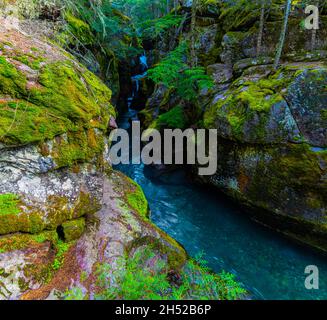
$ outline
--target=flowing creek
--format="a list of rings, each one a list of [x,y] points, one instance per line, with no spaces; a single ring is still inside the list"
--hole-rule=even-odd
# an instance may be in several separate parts
[[[327,299],[327,259],[287,240],[276,233],[262,227],[251,221],[241,209],[222,196],[191,184],[187,180],[183,171],[176,171],[172,173],[158,176],[149,168],[142,165],[135,165],[129,164],[116,167],[141,185],[149,202],[152,221],[171,236],[181,243],[192,257],[203,250],[210,267],[217,272],[224,270],[228,271],[236,275],[238,280],[249,290],[255,299]],[[316,265],[319,269],[320,290],[307,290],[304,285],[305,277],[304,270],[307,265]],[[131,110],[120,118],[120,128],[128,129],[130,119],[137,120],[137,112]]]
[[[217,274],[223,270],[233,273],[249,292],[254,299],[272,299],[276,300],[299,299],[327,299],[327,258],[292,242],[278,234],[251,221],[242,209],[217,192],[207,190],[190,183],[182,170],[158,176],[152,169],[141,164],[137,165],[129,164],[116,167],[139,184],[143,189],[149,203],[151,211],[151,218],[154,223],[184,246],[188,253],[193,257],[200,252],[204,252],[209,265]],[[319,290],[306,290],[305,285],[305,267],[312,264],[319,268]],[[130,121],[137,121],[137,111],[131,109],[120,117],[119,126],[124,129],[130,129]],[[132,77],[133,85],[133,95],[129,100],[133,99],[135,93],[139,88],[139,80],[146,76],[147,63],[145,54],[140,59],[140,64],[144,65],[143,74]]]

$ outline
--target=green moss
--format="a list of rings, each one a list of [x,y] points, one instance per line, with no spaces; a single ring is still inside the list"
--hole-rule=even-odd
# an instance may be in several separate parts
[[[83,233],[85,229],[85,219],[83,218],[78,219],[69,221],[68,221],[62,224],[62,228],[64,236],[65,241],[68,242],[79,239]]]
[[[4,58],[0,56],[0,94],[6,94],[12,98],[0,101],[0,142],[11,145],[26,144],[48,140],[67,132],[86,131],[92,128],[98,128],[105,131],[111,115],[115,114],[110,102],[112,92],[93,74],[78,67],[71,62],[63,61],[46,65],[40,70],[39,83],[33,86],[26,93],[26,79],[24,74],[20,72]],[[97,148],[94,153],[99,152],[101,148]],[[84,145],[88,142],[86,135]]]
[[[3,235],[21,231],[26,232],[32,233],[36,233],[41,232],[44,228],[44,223],[42,219],[42,215],[37,212],[33,212],[28,214],[20,211],[16,211],[12,212],[7,212],[7,214],[1,215],[0,224],[0,235]]]
[[[154,119],[154,111],[153,109],[149,109],[145,108],[139,112],[138,115],[139,118],[143,128],[149,128],[152,123],[154,122],[153,117]]]
[[[327,110],[325,109],[321,111],[321,118],[326,121],[327,121]]]
[[[182,246],[160,229],[157,227],[151,224],[151,227],[156,229],[160,235],[160,238],[155,238],[150,236],[142,237],[144,238],[139,238],[130,243],[130,244],[126,251],[128,257],[132,251],[140,247],[145,246],[152,251],[157,251],[163,254],[167,257],[167,262],[170,270],[181,270],[185,264],[188,258],[186,251],[181,247]]]
[[[222,48],[220,47],[214,47],[213,50],[212,48],[208,54],[199,54],[198,56],[200,61],[202,61],[204,66],[206,67],[215,63],[217,63],[218,60],[219,62],[219,57],[222,51]]]
[[[231,126],[233,134],[234,134],[237,136],[242,134],[243,128],[243,127],[245,120],[243,116],[241,116],[233,114],[228,114],[227,118],[230,126]]]
[[[17,195],[11,194],[0,194],[0,218],[1,220],[1,216],[8,215],[16,215],[20,213],[19,204],[19,198]]]
[[[17,210],[13,211],[7,211],[7,214],[0,215],[0,235],[4,235],[17,232],[21,232],[33,234],[37,234],[45,230],[56,230],[57,227],[70,220],[77,219],[86,215],[87,214],[91,214],[96,212],[102,207],[95,198],[91,198],[89,194],[80,193],[78,199],[73,203],[68,204],[68,197],[49,196],[46,204],[41,207],[34,207],[23,205],[28,208],[24,211],[17,212]],[[6,203],[6,209],[8,206]]]
[[[4,253],[19,250],[30,250],[34,248],[36,250],[40,248],[40,244],[47,242],[51,250],[48,257],[37,264],[26,264],[23,269],[25,277],[40,283],[48,283],[52,278],[56,271],[60,269],[64,262],[66,254],[73,244],[75,242],[66,243],[59,239],[57,232],[55,231],[46,231],[35,235],[23,234],[18,233],[0,237],[0,253]],[[28,289],[28,283],[18,282],[26,289]],[[0,269],[0,277],[4,276]]]
[[[84,45],[90,45],[94,43],[95,39],[93,35],[89,25],[72,14],[68,12],[65,15],[65,20],[66,20],[68,24],[69,32],[66,32],[68,36],[70,31],[74,36],[75,37],[70,37],[71,39],[71,43],[79,42],[78,41]]]
[[[17,250],[21,250],[32,247],[45,242],[48,241],[55,243],[58,241],[58,236],[55,230],[53,231],[45,231],[41,233],[33,235],[27,234],[13,234],[0,237],[0,253],[8,252]]]
[[[18,285],[20,289],[21,292],[24,292],[28,290],[29,288],[29,282],[24,279],[23,277],[19,277],[18,280]]]
[[[26,86],[27,80],[23,73],[19,71],[10,63],[7,60],[4,56],[0,56],[0,95],[9,95],[14,98],[18,98],[25,94],[26,94]],[[0,134],[1,137],[1,131]]]
[[[129,206],[138,213],[141,217],[148,218],[148,212],[149,212],[147,199],[146,198],[141,188],[138,184],[131,180],[130,180],[133,186],[133,187],[130,191],[126,196],[126,199]]]
[[[281,91],[288,87],[296,75],[296,70],[290,70],[286,67],[282,67],[277,73],[271,75],[267,78],[261,79],[255,82],[251,81],[245,81],[246,77],[242,77],[236,80],[225,94],[225,97],[212,106],[205,112],[204,119],[204,126],[207,128],[216,128],[221,123],[228,124],[233,137],[239,140],[244,140],[244,127],[247,123],[251,123],[251,132],[248,134],[252,135],[253,140],[264,142],[267,134],[266,129],[267,122],[269,119],[270,112],[272,107],[284,101]],[[301,74],[304,71],[300,70]]]
[[[45,61],[45,59],[41,57],[37,57],[31,54],[23,54],[19,53],[14,56],[13,59],[22,63],[35,70],[39,70],[40,68],[41,63]]]
[[[91,128],[98,128],[102,130],[107,130],[107,125],[111,115],[115,115],[114,108],[110,105],[111,91],[96,76],[74,61],[72,55],[57,62],[48,61],[46,55],[36,48],[31,48],[31,54],[11,46],[12,50],[3,49],[3,53],[0,59],[0,142],[10,145],[22,145],[49,140],[64,133],[84,130],[86,132]],[[20,62],[38,71],[38,77],[33,76],[31,80],[28,70],[16,68],[15,60]],[[49,50],[58,50],[54,47]]]
[[[102,152],[105,146],[104,142],[104,138],[102,134],[96,134],[94,129],[89,129],[86,131],[82,130],[75,132],[69,132],[66,138],[57,138],[54,143],[51,155],[54,159],[59,167],[66,166],[71,166],[78,162],[85,162],[90,161],[98,155],[102,158]]]
[[[281,203],[281,195],[285,190],[286,183],[288,188],[302,194],[302,199],[312,199],[311,204],[313,205],[311,209],[315,209],[317,201],[323,201],[327,192],[327,183],[321,179],[322,172],[319,164],[323,156],[310,150],[310,146],[303,144],[294,144],[286,146],[282,146],[279,148],[267,148],[261,151],[265,152],[266,156],[257,160],[257,170],[258,174],[252,177],[247,189],[247,197],[255,202],[259,202],[263,206],[274,202]],[[251,152],[257,154],[254,150],[250,149],[245,151],[250,157]],[[260,173],[264,171],[268,173],[264,175]],[[262,193],[262,188],[265,188],[265,193]],[[271,159],[268,163],[267,158]]]
[[[1,141],[7,144],[26,144],[40,141],[41,140],[50,139],[57,135],[62,134],[66,129],[69,124],[68,120],[54,118],[51,122],[51,116],[46,116],[44,110],[40,107],[25,101],[14,100],[9,102],[0,102],[0,141]]]
[[[244,82],[241,88],[242,89],[240,93],[238,93],[237,99],[243,103],[250,107],[251,110],[260,111],[269,111],[272,106],[277,103],[283,100],[283,98],[280,93],[280,91],[288,86],[292,79],[292,76],[285,76],[285,70],[280,70],[279,72],[265,79],[261,79],[256,82]]]
[[[263,89],[256,85],[251,85],[245,90],[240,93],[237,97],[239,101],[247,106],[254,111],[269,111],[273,105],[283,100],[283,98],[280,94],[276,94],[272,91],[268,89]]]

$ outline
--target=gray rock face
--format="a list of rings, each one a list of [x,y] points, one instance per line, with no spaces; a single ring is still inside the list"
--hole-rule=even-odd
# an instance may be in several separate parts
[[[249,68],[250,67],[261,65],[265,65],[273,64],[273,58],[269,57],[262,57],[258,58],[248,58],[240,60],[235,63],[233,67],[234,72],[239,75],[242,74],[242,71]]]
[[[67,220],[78,218],[86,214],[95,212],[99,207],[99,203],[101,196],[102,174],[99,174],[95,165],[91,163],[78,165],[78,172],[75,172],[68,168],[62,168],[58,169],[54,159],[50,156],[43,156],[40,152],[40,148],[35,145],[28,145],[28,146],[13,148],[7,148],[1,151],[0,158],[0,194],[15,194],[20,196],[24,205],[20,217],[21,221],[16,224],[3,226],[0,219],[0,234],[6,234],[16,232],[39,232],[45,229],[54,229]],[[53,145],[53,141],[48,141],[45,145],[49,151]],[[37,216],[42,221],[34,225],[33,220]],[[81,208],[80,205],[83,200],[85,208]],[[82,199],[85,194],[86,199]]]
[[[233,70],[228,65],[222,64],[212,64],[214,65],[209,65],[207,68],[207,73],[213,77],[215,83],[218,84],[222,84],[227,83],[231,81],[233,77]]]
[[[327,123],[325,113],[327,75],[323,64],[310,62],[284,65],[277,73],[273,73],[270,67],[265,65],[246,68],[241,76],[237,79],[223,92],[218,92],[205,116],[205,127],[218,129],[219,142],[217,174],[204,180],[222,190],[246,206],[255,220],[272,227],[291,237],[327,252],[326,216],[327,212],[327,159],[326,136]]]
[[[158,108],[164,99],[165,96],[168,92],[168,88],[167,88],[163,85],[157,85],[155,89],[154,94],[148,99],[147,104],[147,108],[154,109]]]
[[[288,102],[289,106],[294,117],[302,134],[312,146],[327,148],[327,69],[317,69],[315,70],[306,70],[296,77],[292,83],[287,89],[287,93],[285,97]]]
[[[18,176],[28,173],[36,175],[37,174],[45,173],[52,170],[56,168],[55,161],[50,157],[42,156],[37,146],[33,145],[28,146],[19,148],[7,148],[1,151],[0,158],[0,177],[4,184],[11,183],[17,180]],[[48,142],[48,146],[50,146],[52,142]]]
[[[223,36],[222,45],[223,50],[220,56],[221,61],[226,64],[232,66],[234,65],[234,63],[246,57],[243,52],[242,49],[242,43],[244,36],[245,35],[241,32],[229,32]]]
[[[219,28],[220,28],[218,24],[212,24],[208,26],[196,26],[195,34],[195,50],[197,59],[199,64],[202,64],[206,66],[210,64],[213,64],[219,61],[219,56],[220,50],[218,49],[219,45],[217,42],[217,35],[219,32]],[[185,37],[188,42],[191,38],[191,34],[187,34]]]
[[[255,66],[249,67],[243,71],[242,76],[243,81],[253,81],[253,82],[257,81],[261,79],[267,78],[272,72],[273,67],[270,65],[259,65]]]
[[[197,32],[199,35],[197,41],[196,40],[197,47],[196,49],[203,54],[209,54],[211,50],[215,48],[216,46],[216,36],[219,26],[217,25],[212,25],[208,27],[197,27]]]

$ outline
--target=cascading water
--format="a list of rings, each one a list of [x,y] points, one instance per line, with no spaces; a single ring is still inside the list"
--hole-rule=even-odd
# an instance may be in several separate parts
[[[139,61],[140,59],[140,63],[145,69],[145,71],[148,69],[147,58],[145,51],[144,51],[143,55],[140,56]]]
[[[140,81],[146,77],[147,75],[148,66],[146,53],[144,52],[139,58],[139,65],[141,73],[135,75],[131,77],[132,83],[132,93],[131,97],[128,98],[129,106],[130,107],[133,103],[133,101],[137,101],[139,97],[140,89]]]

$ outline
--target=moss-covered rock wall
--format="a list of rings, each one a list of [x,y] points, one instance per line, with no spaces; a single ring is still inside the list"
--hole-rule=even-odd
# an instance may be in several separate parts
[[[215,6],[215,11],[209,6],[197,12],[196,25],[192,35],[190,28],[190,21],[187,20],[179,40],[190,42],[193,37],[198,65],[205,67],[214,80],[214,87],[206,92],[201,92],[194,104],[193,113],[189,107],[183,109],[184,119],[188,126],[210,129],[217,129],[219,144],[218,151],[218,169],[213,177],[196,177],[196,179],[214,186],[225,192],[239,203],[246,206],[250,214],[255,220],[302,242],[325,251],[327,250],[326,215],[327,206],[326,181],[327,124],[326,119],[327,91],[327,46],[326,7],[320,7],[320,28],[317,32],[314,46],[312,46],[312,31],[303,28],[304,11],[295,5],[289,19],[288,29],[280,68],[276,71],[273,67],[274,59],[283,19],[283,11],[275,4],[269,8],[265,17],[262,46],[258,57],[257,46],[260,10],[255,10],[244,4],[239,8],[224,4]],[[160,129],[177,126],[175,122],[168,123],[167,119],[179,105],[185,105],[182,97],[178,97],[175,91],[158,85],[141,116],[144,126],[160,125]],[[168,35],[158,47],[165,49],[170,41]],[[182,13],[189,12],[189,7],[180,8]]]

